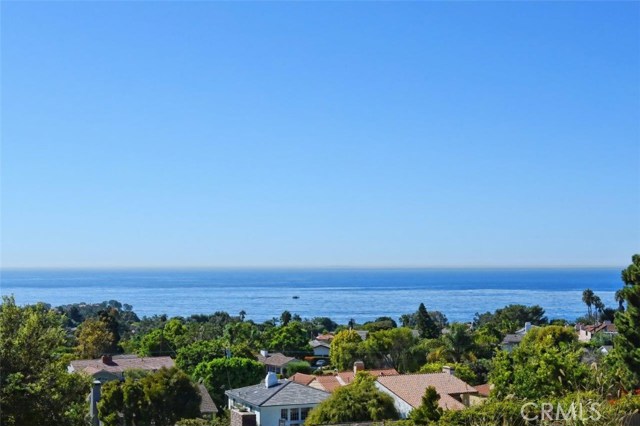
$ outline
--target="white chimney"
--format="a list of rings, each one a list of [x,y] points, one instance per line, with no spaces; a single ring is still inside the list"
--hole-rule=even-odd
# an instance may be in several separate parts
[[[455,369],[453,367],[447,366],[443,366],[442,368],[442,372],[447,374],[454,375]]]
[[[265,387],[268,388],[272,387],[278,384],[278,379],[276,373],[272,372],[268,372],[266,377],[265,380]]]
[[[526,322],[524,327],[525,333],[529,331],[532,327],[532,326],[531,322]]]
[[[264,357],[266,358],[268,355],[268,351],[264,349],[262,349],[261,351],[260,349],[260,354]]]

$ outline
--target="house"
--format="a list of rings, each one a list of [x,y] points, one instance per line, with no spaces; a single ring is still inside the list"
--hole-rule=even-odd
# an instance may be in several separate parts
[[[286,368],[288,364],[292,362],[297,361],[297,359],[293,357],[288,357],[281,353],[277,353],[269,354],[266,350],[262,350],[257,357],[257,361],[265,365],[266,372],[272,372],[277,374],[286,375]]]
[[[167,356],[153,357],[139,357],[136,355],[120,355],[116,356],[104,355],[100,358],[91,360],[72,360],[67,368],[69,373],[77,372],[87,374],[98,380],[102,383],[112,380],[125,380],[127,370],[143,370],[151,372],[155,372],[164,367],[169,368],[174,367],[174,360]]]
[[[315,337],[314,341],[315,340],[327,343],[331,343],[331,342],[335,336],[333,333],[324,333],[326,334],[321,334]]]
[[[367,370],[364,369],[364,363],[360,361],[355,362],[353,371],[348,371],[337,373],[333,375],[323,375],[319,376],[297,373],[290,378],[291,381],[329,392],[333,392],[340,387],[345,386],[352,383],[358,371],[365,371],[375,377],[378,377],[392,375],[398,375],[399,373],[393,368],[389,369]]]
[[[611,345],[602,345],[598,350],[601,354],[606,356],[606,355],[610,354],[613,349],[613,346]]]
[[[91,360],[72,360],[67,368],[69,373],[77,373],[89,375],[93,378],[93,384],[89,397],[91,425],[99,425],[97,406],[101,393],[101,386],[106,382],[115,380],[124,381],[127,376],[127,371],[136,370],[142,370],[154,373],[162,368],[170,368],[174,366],[174,362],[169,356],[153,357],[139,357],[136,355],[120,355],[116,356],[104,355],[100,358]],[[201,397],[200,410],[202,418],[210,418],[216,415],[218,410],[207,390],[203,385],[198,385],[198,389]]]
[[[422,398],[428,386],[433,386],[440,396],[439,405],[444,410],[460,410],[471,405],[471,396],[478,396],[478,391],[473,387],[453,375],[451,368],[450,372],[423,374],[410,374],[383,376],[378,377],[375,384],[378,389],[394,398],[394,404],[401,418],[406,418],[413,409],[419,407],[422,402]]]
[[[518,346],[528,331],[529,331],[534,327],[530,322],[526,322],[524,327],[516,331],[515,333],[506,335],[501,343],[501,347],[506,351],[510,352],[517,346]]]
[[[589,342],[597,334],[601,333],[613,340],[613,337],[618,334],[616,326],[610,321],[604,321],[604,322],[591,325],[576,324],[576,329],[578,333],[578,340],[582,342]]]
[[[314,339],[309,343],[313,350],[314,356],[319,357],[330,357],[330,344],[326,341]]]
[[[264,382],[260,384],[226,391],[228,399],[228,406],[231,411],[231,424],[235,426],[289,426],[302,425],[306,419],[310,410],[329,397],[330,393],[288,380],[279,380],[274,372],[268,372]]]

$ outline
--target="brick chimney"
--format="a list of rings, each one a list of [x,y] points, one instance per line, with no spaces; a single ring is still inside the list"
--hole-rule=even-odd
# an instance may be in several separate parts
[[[365,369],[365,365],[363,361],[356,361],[353,366],[354,374],[354,375],[358,373],[360,371],[364,371]]]
[[[104,354],[103,356],[102,354],[102,363],[105,364],[112,364],[112,356],[108,354]]]
[[[230,426],[257,426],[256,412],[240,411],[236,409],[230,409]]]

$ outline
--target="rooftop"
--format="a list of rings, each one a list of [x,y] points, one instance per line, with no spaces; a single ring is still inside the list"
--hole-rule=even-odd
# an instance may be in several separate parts
[[[439,401],[439,406],[444,409],[455,410],[464,408],[464,404],[452,396],[467,393],[477,393],[476,389],[449,373],[433,373],[431,374],[411,374],[388,376],[379,376],[377,382],[413,407],[418,407],[421,405],[423,396],[427,387],[433,386],[441,397]]]
[[[136,355],[118,355],[116,356],[103,356],[102,358],[90,360],[74,360],[70,362],[71,372],[83,372],[89,374],[94,374],[101,371],[104,371],[116,374],[121,374],[127,370],[138,369],[150,371],[155,371],[159,370],[163,367],[170,368],[174,366],[174,362],[169,356],[151,357],[140,357]]]
[[[272,366],[276,367],[280,367],[284,366],[290,362],[297,360],[293,357],[288,357],[281,353],[274,353],[272,354],[268,354],[266,357],[261,354],[257,355],[257,360],[263,364]]]
[[[238,399],[252,405],[263,407],[268,406],[301,405],[312,404],[319,404],[331,395],[324,391],[300,384],[296,382],[287,380],[279,380],[276,385],[267,388],[264,383],[226,391],[225,394],[231,398]]]

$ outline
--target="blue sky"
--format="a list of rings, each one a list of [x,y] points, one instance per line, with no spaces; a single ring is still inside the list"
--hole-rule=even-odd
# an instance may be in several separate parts
[[[41,2],[2,2],[2,263],[4,267],[217,266],[624,266],[640,248],[640,2],[417,3]]]

